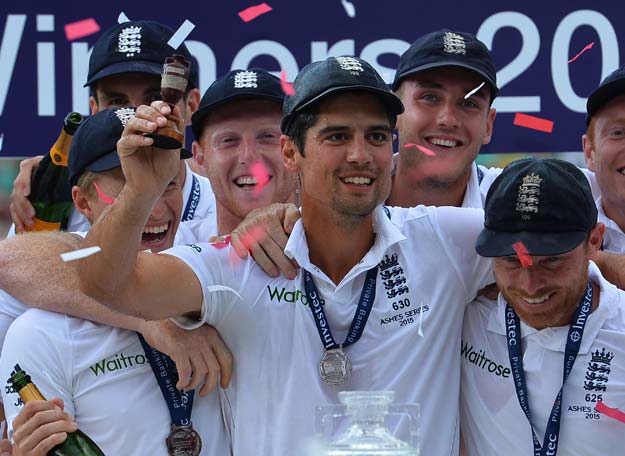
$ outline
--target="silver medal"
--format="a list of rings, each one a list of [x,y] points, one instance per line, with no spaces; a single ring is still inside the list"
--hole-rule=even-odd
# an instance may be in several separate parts
[[[347,381],[350,377],[352,368],[350,360],[341,348],[336,348],[334,349],[326,350],[320,362],[319,366],[321,378],[326,384],[335,385],[340,385]]]

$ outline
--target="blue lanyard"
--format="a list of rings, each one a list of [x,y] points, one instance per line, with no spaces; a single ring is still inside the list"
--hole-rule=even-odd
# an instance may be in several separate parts
[[[562,395],[564,385],[573,366],[580,348],[584,330],[592,305],[593,291],[590,281],[586,288],[585,293],[576,310],[568,332],[565,349],[562,385],[554,402],[548,421],[542,446],[539,441],[532,426],[528,401],[528,395],[523,366],[523,356],[521,346],[521,331],[519,317],[509,303],[506,307],[505,319],[508,350],[513,379],[518,400],[530,424],[532,431],[534,450],[534,456],[541,456],[556,455],[557,451],[562,410]]]
[[[158,383],[169,410],[172,421],[176,426],[188,426],[191,422],[190,418],[193,405],[194,395],[194,390],[187,392],[176,390],[176,384],[179,379],[175,364],[170,357],[151,347],[145,340],[141,334],[137,333],[155,377]]]
[[[201,187],[199,181],[196,176],[192,174],[192,180],[191,193],[188,200],[183,213],[182,220],[183,222],[193,220],[195,212],[199,203]]]
[[[341,347],[346,347],[358,341],[362,334],[370,314],[375,295],[376,282],[378,265],[368,271],[356,311],[347,336]],[[322,306],[319,299],[319,294],[311,274],[304,269],[305,288],[308,304],[311,309],[319,335],[324,346],[327,350],[339,347],[332,335]]]

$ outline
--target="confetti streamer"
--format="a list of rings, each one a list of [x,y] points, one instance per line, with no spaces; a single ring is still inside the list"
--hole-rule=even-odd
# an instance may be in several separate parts
[[[485,85],[485,81],[484,81],[477,87],[473,89],[464,96],[464,99],[467,99],[476,93]]]
[[[72,41],[98,32],[100,31],[100,27],[94,18],[89,18],[83,20],[67,24],[64,27],[66,37],[68,41]]]
[[[288,82],[287,77],[286,71],[282,69],[280,76],[281,84],[281,88],[284,93],[288,96],[292,96],[295,95],[295,92],[292,84]]]
[[[625,413],[618,409],[609,407],[601,401],[596,402],[595,410],[599,412],[620,422],[625,424]]]
[[[195,24],[186,19],[178,29],[172,36],[167,43],[171,47],[174,49],[178,49],[180,46],[186,39],[191,32],[195,28]]]
[[[425,154],[426,155],[431,157],[435,157],[436,156],[435,152],[425,147],[418,144],[410,143],[408,143],[403,146],[405,147],[415,147]]]
[[[64,262],[69,262],[77,260],[83,259],[101,251],[101,248],[98,246],[89,247],[73,251],[60,254],[61,258]]]
[[[241,19],[245,22],[249,22],[253,20],[257,17],[270,11],[272,11],[272,7],[265,3],[261,3],[261,4],[254,6],[248,8],[239,12],[238,14]]]
[[[114,198],[108,197],[100,188],[97,183],[97,182],[94,181],[94,185],[97,193],[99,197],[105,204],[112,205],[114,202]]]
[[[519,126],[544,132],[548,133],[552,133],[554,122],[546,119],[541,118],[520,113],[516,113],[514,119],[513,124]]]
[[[231,244],[230,243],[230,239],[231,239],[230,235],[226,235],[226,236],[219,237],[212,241],[210,241],[212,246],[218,249],[221,249],[226,247]]]
[[[269,174],[265,165],[261,161],[257,161],[251,165],[250,172],[252,176],[256,180],[256,184],[254,188],[254,192],[257,197],[262,191],[264,187],[269,181]]]
[[[569,64],[575,61],[576,60],[584,53],[588,50],[592,49],[593,45],[594,47],[595,42],[593,41],[587,45],[576,55],[571,59],[568,62]]]
[[[354,18],[356,16],[356,12],[355,7],[352,3],[347,0],[341,0],[341,3],[345,10],[347,14],[350,18]]]
[[[533,265],[532,259],[527,249],[523,243],[520,241],[513,244],[512,246],[519,258],[523,268]]]
[[[120,13],[117,20],[118,20],[118,24],[123,24],[121,23],[129,22],[130,20],[126,15],[124,12],[120,12]]]

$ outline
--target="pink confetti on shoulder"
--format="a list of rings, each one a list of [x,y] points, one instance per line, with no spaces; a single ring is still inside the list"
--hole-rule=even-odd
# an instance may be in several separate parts
[[[282,70],[280,75],[281,87],[282,91],[288,96],[291,96],[295,95],[295,91],[292,84],[288,82],[287,77],[286,71]]]
[[[620,422],[625,424],[625,413],[619,409],[610,407],[606,405],[601,401],[596,402],[595,410],[599,412]]]
[[[83,20],[67,24],[66,24],[64,28],[67,40],[72,41],[96,33],[100,31],[100,27],[94,18],[89,18]]]
[[[257,161],[251,165],[250,172],[252,176],[256,181],[256,184],[254,188],[254,193],[257,197],[261,193],[264,187],[269,181],[269,174],[265,165],[262,161]]]
[[[513,244],[512,246],[519,258],[523,268],[533,265],[532,259],[527,249],[523,243],[520,241]]]
[[[272,11],[272,7],[265,3],[261,3],[261,4],[254,6],[248,8],[239,12],[238,14],[241,19],[245,22],[249,22],[253,20],[257,17],[268,12]]]
[[[433,151],[425,147],[418,144],[410,143],[408,143],[403,146],[405,147],[415,147],[425,154],[426,155],[431,157],[435,157],[437,155]]]
[[[514,125],[540,131],[547,133],[552,133],[554,124],[554,122],[549,120],[521,113],[516,113],[513,122]]]
[[[569,64],[573,62],[579,58],[582,54],[589,50],[594,46],[595,42],[593,41],[587,45],[576,55],[571,59],[568,62]]]
[[[105,204],[112,205],[114,202],[114,198],[112,198],[106,195],[100,188],[97,183],[97,182],[94,181],[94,185],[97,193],[99,197]]]

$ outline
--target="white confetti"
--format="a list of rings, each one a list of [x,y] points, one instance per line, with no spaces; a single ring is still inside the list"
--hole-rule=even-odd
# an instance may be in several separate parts
[[[477,92],[485,85],[485,81],[484,80],[479,86],[467,93],[464,97],[464,99],[467,99]]]
[[[188,20],[185,20],[175,33],[171,37],[167,44],[174,49],[178,49],[178,48],[184,41],[195,27],[195,24],[194,24]]]
[[[62,260],[65,262],[73,261],[85,258],[101,251],[101,248],[98,246],[89,247],[69,252],[63,253],[60,255]]]
[[[130,20],[125,14],[124,12],[121,12],[118,17],[118,23],[121,24],[127,22],[131,21]]]
[[[0,134],[0,151],[2,151],[3,143],[4,134]]]
[[[352,3],[347,0],[341,0],[341,4],[342,4],[347,14],[350,18],[354,18],[356,16],[356,12],[355,7]]]

